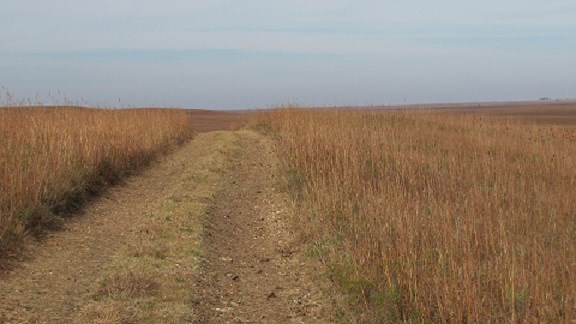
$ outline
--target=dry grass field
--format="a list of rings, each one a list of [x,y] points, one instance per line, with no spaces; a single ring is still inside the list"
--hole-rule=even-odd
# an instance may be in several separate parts
[[[301,227],[313,242],[310,252],[325,259],[333,279],[371,313],[374,320],[395,321],[516,322],[566,322],[576,320],[576,195],[576,133],[574,108],[556,108],[552,111],[489,108],[478,111],[431,110],[393,111],[278,109],[262,113],[256,121],[258,127],[275,133],[283,148],[291,187],[301,203]]]
[[[504,107],[421,110],[302,109],[287,108],[255,113],[239,113],[158,109],[0,108],[0,256],[10,253],[20,239],[38,228],[61,226],[60,213],[77,207],[102,188],[130,174],[170,148],[188,140],[197,132],[237,128],[248,117],[256,128],[276,138],[288,185],[298,206],[295,216],[310,243],[307,252],[324,262],[330,277],[361,311],[360,321],[409,322],[570,322],[576,319],[576,178],[576,105],[540,107]],[[222,207],[235,197],[242,208],[223,210],[218,222],[237,214],[252,218],[258,205],[277,216],[285,211],[260,194],[276,190],[268,182],[284,183],[265,171],[272,163],[253,160],[260,152],[257,136],[233,141],[240,132],[217,132],[198,137],[188,146],[192,151],[182,150],[133,184],[118,189],[118,197],[95,204],[95,210],[51,242],[73,242],[38,260],[29,270],[52,269],[52,264],[61,264],[61,278],[41,276],[46,287],[55,284],[72,296],[93,283],[104,298],[83,308],[88,316],[108,314],[111,306],[121,316],[149,316],[144,313],[122,315],[128,304],[147,298],[147,307],[164,315],[161,289],[140,278],[151,278],[173,292],[172,280],[183,278],[182,260],[190,257],[186,275],[191,277],[174,285],[187,297],[197,265],[202,225],[187,226],[193,216],[198,223],[210,204]],[[247,218],[237,218],[248,229],[242,233],[235,224],[219,235],[234,243],[243,240],[271,250],[254,259],[257,267],[276,252],[279,261],[296,254],[276,247],[278,238],[256,244],[256,234],[277,222],[255,225]],[[35,317],[9,305],[20,305],[19,298],[37,299],[32,291],[1,299],[6,314]],[[125,247],[126,255],[109,264],[110,276],[97,266],[79,274],[77,270],[90,262],[103,264]],[[251,268],[233,281],[251,287],[264,282]],[[131,226],[126,247],[121,242],[107,239],[113,232],[123,236],[125,227],[113,225],[121,219]],[[169,314],[187,317],[189,300],[172,296],[177,311]],[[286,268],[275,268],[274,287],[289,287]],[[55,300],[50,304],[63,318],[75,312],[68,303]],[[222,260],[243,258],[216,240],[212,245],[222,253]],[[26,287],[40,283],[30,281],[27,272],[14,271],[11,278]],[[215,291],[215,303],[206,306],[207,317],[219,303],[230,282],[224,279],[224,290]],[[267,312],[278,315],[281,303],[270,303],[270,295],[261,302]],[[119,276],[129,261],[146,261],[144,270],[135,262],[125,277]],[[145,283],[144,294],[124,285],[124,281]],[[102,251],[101,261],[77,241]],[[243,290],[247,301],[261,296]],[[176,209],[183,224],[174,227]],[[223,198],[215,194],[221,186],[226,188]],[[284,291],[279,289],[272,298],[282,298]],[[236,271],[234,262],[225,271]],[[83,296],[76,301],[80,305],[87,301]],[[69,258],[76,253],[76,267]],[[253,313],[247,302],[246,314]],[[173,272],[182,276],[166,276]]]
[[[184,110],[144,109],[110,110],[63,107],[37,108],[0,108],[0,251],[6,252],[27,232],[39,227],[58,226],[59,218],[54,213],[76,207],[86,198],[103,186],[115,181],[146,163],[157,154],[175,144],[181,143],[192,136],[191,120],[193,116]]]

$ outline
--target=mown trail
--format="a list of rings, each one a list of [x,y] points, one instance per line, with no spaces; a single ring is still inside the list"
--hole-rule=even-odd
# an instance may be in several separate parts
[[[63,230],[51,233],[42,242],[30,244],[25,259],[13,271],[0,275],[0,323],[34,322],[39,323],[104,322],[314,322],[335,320],[332,302],[323,296],[315,269],[305,257],[288,222],[292,212],[285,196],[274,189],[277,163],[272,144],[259,134],[249,131],[213,132],[202,134],[186,145],[141,173],[112,188],[85,208],[83,215],[69,220]]]

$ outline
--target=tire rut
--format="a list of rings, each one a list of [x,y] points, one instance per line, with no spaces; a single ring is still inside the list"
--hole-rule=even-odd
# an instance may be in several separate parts
[[[276,190],[278,174],[278,159],[271,141],[255,132],[238,132],[238,149],[223,179],[223,187],[217,194],[212,205],[208,210],[204,234],[204,255],[197,299],[198,315],[202,322],[336,322],[333,301],[326,298],[315,275],[314,263],[304,256],[304,250],[291,226],[293,213],[288,196]]]
[[[136,284],[131,289],[147,283],[165,289],[175,287],[186,290],[188,295],[193,295],[194,274],[198,265],[197,256],[193,254],[182,255],[182,243],[192,250],[200,247],[202,217],[220,183],[222,168],[234,142],[232,132],[212,132],[198,135],[195,139],[168,156],[164,157],[139,174],[125,180],[123,184],[111,188],[87,206],[82,215],[68,220],[62,230],[49,233],[47,239],[27,246],[29,259],[20,263],[17,268],[0,277],[0,323],[140,322],[144,321],[179,322],[183,318],[196,319],[191,300],[166,301],[162,294],[147,296],[131,296],[100,293],[107,278],[115,278],[128,270],[127,284]],[[156,238],[181,237],[179,241],[165,242]],[[177,209],[186,204],[195,208],[182,211]],[[111,290],[126,290],[122,282]],[[189,283],[183,280],[188,274],[182,271],[191,272]],[[156,274],[147,268],[151,267],[163,273]],[[156,251],[157,246],[162,244],[164,250]],[[181,314],[171,311],[180,307]],[[143,277],[142,283],[134,280]]]

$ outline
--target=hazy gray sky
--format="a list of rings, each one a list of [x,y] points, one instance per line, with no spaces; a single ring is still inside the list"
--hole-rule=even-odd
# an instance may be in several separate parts
[[[174,106],[220,108],[266,107],[287,102],[307,105],[339,105],[438,102],[576,97],[576,1],[496,0],[473,1],[453,0],[410,0],[404,1],[374,0],[278,0],[274,1],[232,0],[187,1],[117,0],[86,1],[78,0],[0,0],[0,83],[19,98],[35,98],[36,94],[50,104],[49,92],[59,98],[111,106],[119,104],[138,106]]]

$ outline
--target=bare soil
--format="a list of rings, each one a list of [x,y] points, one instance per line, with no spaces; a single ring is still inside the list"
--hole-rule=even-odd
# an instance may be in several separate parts
[[[252,131],[205,133],[137,175],[112,188],[87,206],[81,216],[67,220],[62,230],[51,232],[41,241],[28,243],[26,255],[13,270],[0,275],[0,323],[151,322],[332,322],[341,320],[334,300],[324,292],[328,285],[315,267],[315,262],[306,257],[304,248],[291,224],[293,213],[288,197],[277,189],[278,161],[272,141]]]
[[[320,270],[315,268],[316,263],[305,256],[305,250],[292,226],[293,213],[288,196],[277,189],[279,175],[278,162],[273,146],[269,140],[253,132],[243,132],[238,140],[240,144],[224,177],[222,190],[218,193],[207,215],[204,237],[205,254],[197,299],[199,318],[209,322],[299,322],[334,322],[340,319],[335,307],[335,301],[326,297],[323,291],[326,287],[319,276]]]

